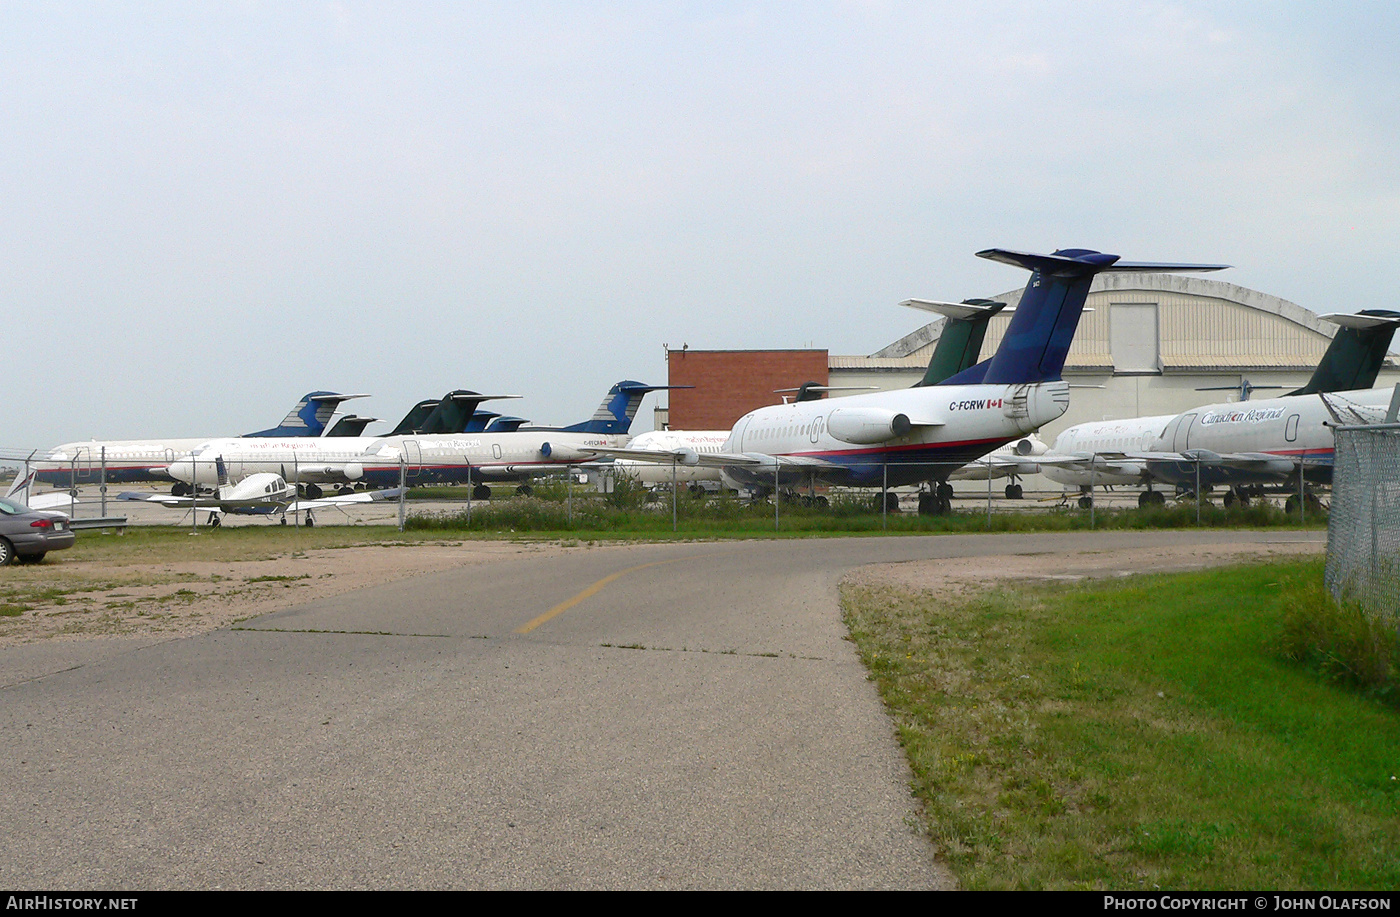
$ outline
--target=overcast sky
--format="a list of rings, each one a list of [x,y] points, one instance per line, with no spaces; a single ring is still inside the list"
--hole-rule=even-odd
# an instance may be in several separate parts
[[[319,2],[141,3],[0,2],[0,294],[7,353],[0,447],[42,447],[73,439],[237,434],[275,424],[302,393],[318,388],[374,394],[351,407],[396,422],[413,402],[459,387],[524,395],[509,410],[545,423],[585,420],[617,379],[665,383],[663,343],[694,348],[827,348],[834,353],[870,353],[926,321],[895,304],[911,296],[954,300],[1021,287],[1025,273],[972,256],[980,248],[1094,248],[1137,260],[1218,261],[1237,268],[1214,276],[1324,312],[1399,307],[1390,284],[1400,238],[1400,92],[1394,48],[1400,5],[1388,3],[749,3]]]

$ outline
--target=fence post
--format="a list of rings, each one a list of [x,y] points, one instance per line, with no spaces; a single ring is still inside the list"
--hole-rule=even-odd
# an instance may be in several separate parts
[[[1305,466],[1306,450],[1300,458],[1299,471],[1299,494],[1300,526],[1305,524],[1305,487],[1304,470]]]
[[[1196,523],[1199,527],[1201,523],[1201,503],[1202,499],[1200,481],[1200,472],[1201,458],[1198,451],[1194,457],[1195,461],[1195,487],[1196,509]]]
[[[192,452],[191,457],[192,479],[191,489],[192,501],[192,530],[191,534],[198,534],[197,511],[198,513],[198,459],[196,454]]]
[[[882,522],[882,530],[887,530],[888,492],[888,456],[882,453],[882,483],[881,500]]]
[[[989,531],[992,524],[992,462],[990,454],[984,458],[987,468],[987,480],[988,484],[987,503],[987,527]]]
[[[399,489],[400,487],[398,514],[398,531],[403,533],[405,526],[406,504],[406,464],[404,452],[400,451],[400,468]]]

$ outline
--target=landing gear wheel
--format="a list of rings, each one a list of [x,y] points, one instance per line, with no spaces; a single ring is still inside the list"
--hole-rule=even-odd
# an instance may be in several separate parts
[[[217,513],[211,513],[209,519],[209,526],[216,528],[221,525],[221,516]]]
[[[1288,497],[1285,503],[1285,512],[1290,515],[1298,510],[1298,498],[1295,494]]]
[[[885,511],[895,513],[899,512],[899,498],[898,494],[891,492],[885,492],[884,497],[884,507]]]
[[[829,507],[829,499],[824,495],[818,495],[814,497],[814,504],[816,507],[824,509]]]
[[[1006,486],[1005,491],[1005,495],[1007,499],[1018,500],[1023,498],[1023,489],[1022,485],[1013,483]]]
[[[310,510],[307,510],[305,518],[305,527],[312,528],[316,525],[314,516]]]
[[[936,514],[937,498],[935,494],[928,492],[920,492],[918,495],[918,515],[923,516],[932,515]]]
[[[527,497],[532,495],[533,491],[531,485],[527,484],[522,484],[517,487],[515,492],[517,496],[523,496]]]
[[[1082,509],[1090,509],[1093,505],[1093,497],[1089,495],[1084,495],[1078,498],[1078,506]]]
[[[937,485],[936,494],[942,500],[950,502],[954,495],[954,489],[952,485],[946,482],[942,482]]]
[[[491,496],[491,491],[490,487],[484,484],[478,484],[473,487],[472,494],[473,499],[478,500],[489,500]]]

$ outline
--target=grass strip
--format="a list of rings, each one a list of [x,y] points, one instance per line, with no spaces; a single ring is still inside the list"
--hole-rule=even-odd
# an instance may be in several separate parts
[[[909,759],[929,835],[964,887],[974,889],[1393,889],[1400,886],[1400,716],[1394,708],[1285,659],[1280,647],[1286,597],[1321,577],[1321,561],[1308,560],[1085,584],[1005,588],[961,599],[880,587],[847,587],[843,595],[848,627],[893,716]]]

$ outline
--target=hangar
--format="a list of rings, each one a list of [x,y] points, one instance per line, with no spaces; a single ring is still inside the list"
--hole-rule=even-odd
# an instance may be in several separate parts
[[[1040,431],[1047,444],[1064,428],[1080,422],[1177,413],[1205,403],[1240,400],[1246,386],[1262,389],[1258,397],[1270,397],[1305,384],[1337,328],[1314,312],[1274,296],[1221,281],[1173,274],[1110,274],[1096,276],[1064,370],[1064,378],[1074,386],[1068,413]],[[893,389],[911,386],[921,378],[944,323],[940,317],[868,356],[829,355],[825,350],[669,351],[669,384],[694,388],[671,393],[669,408],[657,409],[657,429],[725,429],[750,409],[782,400],[773,390],[812,381],[831,385]],[[1020,288],[988,298],[1007,303],[1009,308],[991,320],[983,348],[984,358],[996,348],[1022,292]],[[1400,364],[1388,359],[1376,385],[1400,383]],[[1352,312],[1378,304],[1344,304],[1325,311]]]

